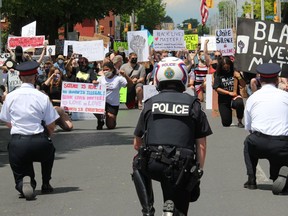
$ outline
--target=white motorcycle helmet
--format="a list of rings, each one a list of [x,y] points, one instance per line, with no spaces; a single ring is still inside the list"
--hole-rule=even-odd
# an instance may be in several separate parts
[[[187,68],[185,64],[181,59],[174,57],[166,57],[159,62],[156,67],[155,78],[155,82],[156,88],[160,91],[164,88],[165,88],[166,84],[167,82],[167,84],[171,82],[177,83],[179,87],[179,89],[175,89],[181,91],[185,91],[187,87],[188,83],[188,75]]]

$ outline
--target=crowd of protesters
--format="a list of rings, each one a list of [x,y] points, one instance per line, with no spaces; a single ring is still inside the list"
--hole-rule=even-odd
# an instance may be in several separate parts
[[[90,83],[98,84],[100,77],[100,82],[105,84],[108,89],[107,94],[109,94],[108,99],[113,95],[113,103],[106,103],[106,115],[95,115],[98,120],[97,130],[102,130],[105,118],[107,128],[112,129],[116,127],[116,118],[120,104],[119,97],[114,98],[121,87],[127,86],[127,98],[126,105],[128,109],[138,108],[142,110],[143,94],[143,85],[153,85],[154,79],[155,69],[159,61],[164,58],[170,56],[174,56],[183,60],[187,67],[189,72],[189,76],[188,89],[197,96],[201,102],[205,102],[206,82],[206,74],[213,74],[213,90],[214,100],[218,100],[218,108],[222,124],[225,128],[231,126],[232,122],[232,110],[235,109],[238,121],[237,127],[244,128],[242,121],[244,110],[244,103],[243,98],[247,97],[257,90],[261,87],[258,76],[254,73],[245,73],[237,71],[234,67],[234,60],[233,56],[222,56],[219,51],[208,52],[207,48],[208,40],[204,41],[204,49],[200,50],[201,44],[194,50],[169,51],[165,50],[161,51],[155,51],[151,47],[149,57],[146,62],[139,62],[137,54],[132,52],[127,55],[121,46],[117,52],[112,50],[106,54],[103,61],[99,61],[89,62],[86,57],[74,52],[70,57],[61,55],[50,56],[44,60],[45,46],[37,62],[41,65],[38,69],[38,75],[36,83],[36,88],[46,93],[51,100],[60,117],[57,123],[63,130],[69,131],[73,129],[73,125],[69,113],[64,111],[63,107],[60,106],[61,101],[62,81]],[[23,51],[21,46],[17,46],[15,50],[8,50],[11,56],[12,67],[8,64],[1,67],[4,73],[9,71],[14,72],[13,64],[18,64],[22,62],[32,60],[32,53],[27,53]],[[287,91],[288,88],[287,79],[279,78],[279,88]],[[1,86],[1,104],[5,99],[5,95],[11,91],[4,86]],[[119,81],[112,81],[115,79]]]

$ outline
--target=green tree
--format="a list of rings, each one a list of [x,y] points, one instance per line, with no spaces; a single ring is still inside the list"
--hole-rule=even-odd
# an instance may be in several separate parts
[[[169,15],[165,16],[163,20],[162,21],[162,22],[167,23],[174,23],[173,19],[169,16],[167,16]]]
[[[189,22],[192,26],[192,28],[197,28],[199,24],[199,21],[196,19],[191,18],[186,20],[185,20],[182,22],[183,26],[183,27],[187,28],[187,25]]]
[[[21,27],[31,22],[37,21],[37,34],[42,35],[49,36],[50,43],[54,44],[54,39],[58,38],[58,28],[64,25],[70,26],[71,27],[77,23],[82,21],[87,18],[98,20],[109,14],[109,10],[116,14],[132,13],[132,11],[142,7],[142,4],[148,0],[138,1],[140,0],[92,0],[50,0],[3,0],[3,5],[0,11],[7,16],[11,24],[10,29],[10,34],[20,35]]]
[[[145,26],[145,28],[152,32],[153,30],[154,29],[161,24],[164,20],[166,12],[165,11],[166,4],[161,1],[163,0],[146,0],[146,2],[142,2],[142,4],[141,8],[135,11],[137,18],[137,24],[138,26],[143,25]]]
[[[264,3],[264,12],[265,16],[274,15],[274,1],[276,0],[265,0]],[[254,4],[253,11],[255,20],[256,19],[261,19],[261,0],[252,0]],[[243,6],[242,5],[243,12],[243,16],[245,16],[247,14],[251,14],[252,7],[250,1],[248,4],[247,0]]]

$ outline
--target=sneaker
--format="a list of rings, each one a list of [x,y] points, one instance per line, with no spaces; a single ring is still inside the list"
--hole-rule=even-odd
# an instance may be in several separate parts
[[[99,121],[98,119],[98,124],[96,128],[98,130],[102,130],[105,123],[103,122],[105,121]]]
[[[162,216],[173,216],[174,210],[174,202],[172,200],[168,200],[166,201],[165,202],[163,208],[163,212]]]
[[[287,166],[283,166],[279,171],[279,173],[278,177],[274,182],[272,186],[272,191],[274,195],[277,195],[282,192],[286,184],[288,173],[288,168]]]
[[[243,126],[242,122],[239,122],[237,126],[240,128],[244,128],[244,124]]]
[[[54,189],[53,188],[49,183],[47,184],[43,184],[41,188],[41,191],[43,194],[52,193]]]
[[[22,189],[23,195],[26,199],[27,200],[34,200],[36,196],[34,190],[34,189],[31,184],[31,180],[30,176],[25,176],[23,179],[23,184]]]

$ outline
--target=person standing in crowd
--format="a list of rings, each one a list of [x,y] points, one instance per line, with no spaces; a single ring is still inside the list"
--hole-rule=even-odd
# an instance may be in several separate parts
[[[128,108],[133,108],[135,103],[135,97],[137,97],[137,99],[138,109],[142,109],[143,91],[143,85],[145,81],[146,74],[144,66],[138,63],[137,53],[131,52],[129,55],[129,62],[121,66],[120,70],[123,70],[126,74],[127,76],[131,78],[133,82],[133,86],[129,87],[127,91],[127,101],[126,106],[127,104]]]
[[[32,200],[35,199],[35,190],[36,186],[35,175],[33,166],[33,162],[41,162],[42,176],[42,185],[41,189],[42,193],[49,193],[54,190],[50,184],[51,175],[54,159],[55,149],[51,140],[49,137],[53,134],[55,126],[55,120],[59,118],[59,116],[49,100],[49,97],[38,90],[34,86],[39,65],[36,61],[27,61],[16,66],[16,70],[20,72],[19,76],[22,82],[21,87],[8,94],[2,107],[0,115],[0,119],[5,122],[10,129],[11,139],[8,146],[9,161],[14,177],[17,191],[28,200]],[[27,113],[33,113],[33,115],[27,115]]]
[[[240,73],[234,70],[233,63],[230,58],[225,56],[218,60],[218,65],[215,74],[213,88],[217,91],[218,95],[218,106],[222,124],[225,127],[229,127],[232,123],[232,109],[235,109],[238,121],[237,127],[244,128],[242,121],[244,113],[244,104],[243,99],[240,95],[239,83],[244,88],[246,84],[242,77]]]
[[[175,57],[168,57],[159,62],[155,74],[156,85],[160,92],[146,101],[134,132],[134,148],[138,153],[133,160],[133,179],[142,208],[143,216],[154,216],[155,210],[153,206],[153,192],[151,179],[161,182],[164,201],[163,215],[173,215],[187,215],[189,206],[189,202],[196,201],[200,195],[200,190],[199,185],[203,170],[206,154],[206,136],[212,134],[206,115],[201,108],[201,104],[197,98],[186,93],[182,93],[187,89],[188,76],[187,69],[184,62],[180,59]],[[190,170],[190,172],[185,172],[185,170]]]
[[[65,60],[65,59],[63,55],[58,55],[57,59],[56,60],[56,61],[53,66],[57,68],[61,71],[63,75],[66,75]]]
[[[117,75],[119,73],[120,69],[123,64],[123,57],[120,55],[115,55],[113,59],[112,60],[112,61],[117,72]]]
[[[105,117],[102,116],[104,115],[99,114],[95,114],[96,117],[98,121],[97,130],[102,130],[103,128],[104,123],[105,125],[104,118],[105,118],[107,128],[109,129],[113,129],[116,127],[116,123],[117,115],[119,110],[120,102],[120,97],[119,92],[121,87],[125,87],[133,84],[132,80],[127,76],[125,72],[120,70],[119,73],[121,75],[117,75],[117,72],[112,62],[108,62],[103,65],[103,70],[104,76],[99,77],[98,82],[103,85],[106,86],[106,92]]]
[[[278,64],[272,63],[265,63],[257,66],[256,70],[260,75],[260,81],[262,85],[261,89],[253,93],[247,100],[245,110],[245,129],[250,132],[244,142],[244,158],[248,177],[248,181],[244,185],[245,188],[252,189],[257,189],[256,178],[256,167],[259,159],[267,159],[270,163],[270,177],[273,181],[272,190],[273,194],[278,194],[282,192],[288,192],[288,186],[286,183],[288,175],[288,93],[277,88],[278,80],[278,75],[282,68]]]

